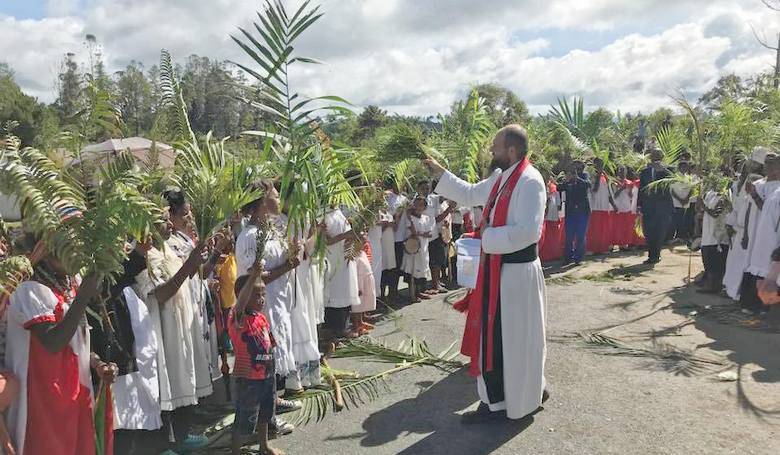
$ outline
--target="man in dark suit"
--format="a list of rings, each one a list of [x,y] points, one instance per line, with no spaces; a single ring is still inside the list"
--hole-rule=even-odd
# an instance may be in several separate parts
[[[640,190],[638,202],[638,207],[643,217],[643,228],[648,250],[648,260],[644,263],[653,265],[660,262],[660,255],[663,244],[670,225],[674,208],[671,195],[668,187],[660,188],[647,188],[653,182],[670,177],[671,173],[666,167],[662,165],[663,153],[657,149],[652,149],[651,154],[651,163],[640,173]]]

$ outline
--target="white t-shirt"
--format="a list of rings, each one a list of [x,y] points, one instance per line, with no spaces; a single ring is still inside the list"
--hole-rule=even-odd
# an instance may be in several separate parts
[[[681,198],[689,197],[692,191],[692,187],[688,184],[683,182],[676,182],[671,184],[670,188],[672,192],[676,195]],[[673,204],[674,208],[682,208],[686,209],[690,207],[691,202],[689,198],[688,203],[683,204],[674,197],[672,197]]]
[[[726,213],[722,212],[719,217],[713,217],[706,213],[704,215],[702,225],[702,237],[701,246],[729,245],[729,240],[725,225]],[[705,195],[704,202],[705,206],[710,210],[714,210],[721,200],[721,196],[714,191],[710,191]]]
[[[406,203],[408,199],[403,195],[401,195],[390,192],[386,196],[389,214],[394,215],[396,214],[402,205]],[[403,213],[395,229],[395,242],[401,242],[405,240],[405,230],[400,226],[403,226],[405,221],[405,216]]]
[[[426,198],[427,206],[424,214],[429,218],[435,223],[435,227],[431,231],[432,236],[429,240],[434,240],[438,238],[440,234],[440,223],[435,222],[436,217],[443,212],[440,196],[435,194],[429,194]]]

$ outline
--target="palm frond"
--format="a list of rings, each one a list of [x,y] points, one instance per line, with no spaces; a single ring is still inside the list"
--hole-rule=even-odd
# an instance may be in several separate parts
[[[174,180],[182,190],[191,206],[199,239],[205,241],[242,207],[259,197],[259,191],[248,188],[249,173],[244,163],[225,150],[226,138],[219,140],[213,140],[210,131],[202,141],[180,143],[176,171]]]
[[[666,343],[661,343],[654,339],[652,345],[629,344],[616,337],[612,337],[601,333],[584,333],[579,335],[582,342],[589,347],[604,355],[650,358],[660,362],[660,366],[666,370],[679,375],[689,376],[715,373],[731,367],[731,363],[724,359],[703,356],[691,351],[681,349]]]
[[[463,367],[463,363],[454,359],[459,356],[454,343],[440,353],[436,354],[432,352],[426,343],[410,336],[396,348],[392,348],[371,338],[363,338],[352,341],[335,352],[333,358],[357,358],[395,365],[390,369],[366,376],[361,376],[353,373],[337,376],[332,369],[326,368],[323,372],[324,376],[337,379],[339,394],[345,408],[350,409],[356,408],[378,399],[384,391],[390,391],[388,381],[391,375],[412,368],[422,366],[432,366],[450,372]],[[292,419],[296,425],[322,421],[328,414],[339,411],[340,406],[336,396],[336,389],[332,386],[324,386],[320,388],[307,391],[295,398],[302,401],[303,407],[293,415]]]
[[[664,156],[663,164],[672,165],[677,162],[681,153],[685,147],[685,137],[680,131],[669,126],[664,126],[656,133],[656,140],[658,145]]]
[[[9,297],[20,283],[29,279],[33,274],[33,267],[29,260],[26,256],[12,256],[0,261],[0,296],[5,297]]]

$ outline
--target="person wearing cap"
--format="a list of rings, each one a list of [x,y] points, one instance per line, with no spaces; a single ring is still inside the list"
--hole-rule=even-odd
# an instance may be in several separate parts
[[[672,197],[668,188],[661,188],[653,189],[649,187],[653,182],[667,178],[671,175],[670,171],[662,164],[663,152],[657,148],[652,148],[651,153],[651,162],[640,174],[640,182],[638,208],[643,217],[643,229],[648,249],[648,258],[644,263],[650,265],[657,264],[660,260],[661,250],[671,221],[673,210]]]
[[[731,238],[731,247],[728,254],[725,273],[723,282],[727,295],[735,301],[739,301],[742,282],[749,262],[751,244],[750,239],[755,237],[758,216],[760,212],[751,195],[756,186],[761,187],[767,183],[763,175],[766,152],[757,147],[749,159],[744,163],[739,178],[732,184],[732,209],[726,219],[726,228]],[[774,182],[770,186],[775,186]]]

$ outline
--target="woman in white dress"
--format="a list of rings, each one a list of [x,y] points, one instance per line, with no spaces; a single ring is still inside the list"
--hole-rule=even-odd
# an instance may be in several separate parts
[[[207,306],[210,302],[210,294],[205,282],[197,271],[190,276],[189,287],[193,304],[192,334],[194,359],[195,363],[198,399],[212,394],[212,377],[219,375],[218,356],[211,353],[211,339],[216,340],[216,330],[211,330],[214,321],[209,322]],[[195,249],[196,243],[187,232],[192,219],[192,215],[189,203],[185,201],[183,193],[176,191],[167,191],[166,196],[169,205],[170,219],[175,231],[166,241],[171,250],[183,261]],[[207,276],[214,267],[209,260],[203,271],[203,276]]]
[[[157,359],[160,401],[162,411],[177,411],[166,420],[177,442],[191,448],[205,445],[209,440],[202,436],[188,435],[187,415],[186,408],[197,404],[199,396],[210,393],[211,384],[209,380],[206,388],[198,390],[198,376],[202,383],[208,376],[208,370],[197,372],[193,334],[194,319],[197,306],[193,301],[189,281],[202,263],[203,244],[199,243],[183,261],[165,241],[159,249],[148,243],[138,248],[146,254],[147,268],[136,276],[133,288],[137,296],[146,303],[153,328],[158,342]],[[167,221],[167,229],[163,232],[164,236],[172,235],[173,225]]]
[[[244,212],[250,216],[249,222],[238,236],[235,246],[238,276],[237,287],[243,282],[242,277],[248,275],[256,260],[258,235],[264,234],[268,236],[263,254],[265,273],[263,279],[266,285],[266,305],[263,311],[269,320],[276,345],[274,350],[276,374],[283,377],[297,377],[297,370],[293,347],[293,332],[291,314],[294,291],[291,279],[291,273],[299,264],[298,256],[290,257],[288,245],[283,231],[279,229],[279,220],[280,206],[278,193],[271,183],[265,182],[262,185],[264,196],[245,207]],[[286,386],[294,385],[292,378]],[[261,233],[260,226],[268,230]]]
[[[300,264],[292,273],[293,279],[294,297],[291,310],[292,334],[293,345],[292,349],[296,365],[296,374],[288,376],[287,386],[288,390],[300,391],[320,384],[320,355],[318,345],[316,310],[311,302],[313,298],[312,261],[311,255],[313,251],[316,238],[312,229],[304,229],[305,235],[295,235],[294,237],[303,247],[299,254]]]
[[[354,260],[347,260],[346,255],[347,251],[346,242],[355,240],[355,235],[349,222],[340,208],[336,208],[325,216],[325,233],[327,245],[327,268],[325,280],[325,327],[327,331],[327,337],[353,337],[357,335],[356,331],[347,332],[347,321],[349,317],[351,307],[359,305],[357,266]]]
[[[429,264],[428,244],[432,234],[431,233],[435,225],[435,220],[424,214],[427,204],[426,199],[418,196],[414,201],[406,219],[408,220],[406,228],[407,230],[408,238],[416,238],[420,248],[413,255],[405,251],[403,259],[402,268],[404,273],[422,284],[417,288],[422,289],[424,282],[432,277]],[[413,304],[414,303],[431,298],[419,290],[412,300]]]

